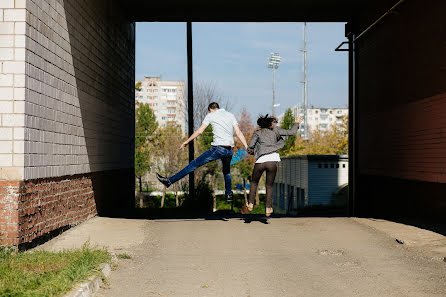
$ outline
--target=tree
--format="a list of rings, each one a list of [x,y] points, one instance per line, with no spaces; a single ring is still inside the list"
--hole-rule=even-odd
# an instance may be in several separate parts
[[[317,129],[311,132],[308,141],[307,141],[299,137],[298,136],[292,148],[288,151],[288,155],[330,154],[348,154],[348,116],[341,117],[341,123],[331,125],[330,129],[323,131]]]
[[[194,83],[194,108],[193,106],[194,114],[194,129],[198,128],[201,124],[204,118],[208,113],[208,105],[212,102],[217,102],[221,108],[229,111],[233,108],[230,100],[223,98],[223,94],[217,87],[216,83],[211,81],[202,81]],[[188,109],[187,104],[188,103],[186,99],[186,106],[185,111],[189,110]]]
[[[163,153],[157,157],[158,161],[157,162],[158,171],[162,173],[165,176],[171,176],[184,166],[187,161],[187,151],[185,150],[178,151],[179,146],[186,140],[183,134],[180,126],[173,124],[169,124],[159,129],[158,133],[157,150]],[[179,206],[178,195],[178,184],[176,183],[172,186],[175,192],[176,204],[177,208]],[[166,189],[164,186],[161,203],[161,208],[164,207]]]
[[[158,127],[154,113],[148,104],[137,103],[135,113],[135,175],[139,181],[139,188],[142,193],[142,176],[148,172],[151,168],[151,153],[153,145],[155,141],[154,133]]]
[[[135,90],[137,91],[141,91],[142,89],[142,83],[141,81],[137,81],[135,84]]]
[[[203,166],[203,168],[198,171],[197,177],[201,176],[202,178],[209,177],[212,187],[213,205],[213,209],[216,210],[216,189],[217,185],[216,180],[216,176],[218,173],[220,167],[218,162],[209,162]],[[198,140],[198,149],[200,153],[202,153],[207,150],[210,149],[213,138],[212,126],[209,125],[204,131],[201,135]]]
[[[248,202],[247,198],[246,187],[246,181],[251,175],[253,168],[253,164],[255,160],[253,156],[249,154],[249,156],[241,160],[234,165],[237,169],[241,178],[242,178],[244,189],[244,194],[245,202]],[[251,138],[255,128],[250,114],[244,106],[240,112],[237,119],[239,128],[247,140]],[[241,141],[236,137],[236,146],[239,148],[243,148]],[[256,196],[256,197],[258,201],[258,197]]]
[[[295,117],[290,107],[285,112],[283,119],[280,126],[284,129],[289,129],[293,126],[295,121]],[[278,151],[282,155],[287,155],[294,145],[297,136],[293,135],[287,137],[283,148]]]

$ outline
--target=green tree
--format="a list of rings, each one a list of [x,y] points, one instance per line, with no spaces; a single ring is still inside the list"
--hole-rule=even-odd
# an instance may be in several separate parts
[[[160,173],[165,176],[170,176],[175,173],[187,163],[187,150],[177,150],[186,139],[182,132],[180,125],[169,124],[158,129],[158,135],[156,144],[158,155],[156,155],[157,160],[156,164]],[[172,186],[175,192],[176,204],[177,208],[179,206],[178,195],[178,183],[176,183]],[[166,189],[164,186],[161,202],[161,208],[164,208]]]
[[[348,154],[348,116],[341,117],[341,123],[331,125],[330,129],[323,131],[318,129],[311,131],[308,141],[297,136],[295,143],[287,153],[289,155],[314,155],[326,154],[331,155],[344,154]]]
[[[249,202],[247,200],[246,186],[246,182],[250,177],[252,172],[255,159],[252,155],[250,155],[241,160],[234,165],[237,169],[238,173],[242,180],[244,188],[244,194],[245,202]],[[243,107],[240,112],[237,119],[238,125],[241,131],[247,140],[251,139],[253,133],[255,129],[251,116],[247,109]],[[239,148],[243,148],[241,141],[236,137],[236,146]],[[256,201],[258,200],[258,196],[256,196]]]
[[[213,208],[216,209],[216,195],[215,195],[217,188],[216,177],[219,171],[220,166],[219,162],[210,162],[203,166],[203,168],[198,172],[202,172],[196,176],[201,176],[202,178],[209,177],[212,188],[213,204]],[[212,126],[210,125],[206,127],[206,128],[199,138],[198,141],[198,148],[201,154],[202,153],[210,148],[213,137],[213,133]]]
[[[284,129],[289,129],[293,126],[295,121],[295,117],[290,107],[285,112],[283,119],[280,126]],[[289,152],[293,147],[296,140],[296,136],[292,135],[287,137],[283,148],[278,151],[282,155],[287,155]]]
[[[137,81],[135,84],[135,90],[137,91],[141,91],[142,89],[142,83],[141,81]]]
[[[154,134],[158,127],[158,123],[156,122],[156,118],[154,113],[148,104],[138,103],[135,112],[135,175],[139,181],[139,188],[142,192],[142,176],[148,172],[151,168],[151,154],[153,150],[154,146],[155,139]]]

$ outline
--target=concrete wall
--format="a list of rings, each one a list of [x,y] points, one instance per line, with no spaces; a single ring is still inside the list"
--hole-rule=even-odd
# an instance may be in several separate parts
[[[0,8],[0,57],[2,64],[0,83],[1,124],[0,129],[0,165],[1,169],[0,210],[7,219],[0,222],[0,238],[10,244],[19,244],[33,240],[49,232],[78,223],[108,208],[131,206],[134,186],[133,172],[134,116],[134,24],[126,20],[121,11],[117,1],[59,0],[38,0],[16,1],[2,0]]]
[[[446,22],[443,13],[446,9],[446,1],[435,0],[433,1],[407,1],[400,6],[395,13],[388,16],[380,23],[364,35],[357,44],[358,64],[358,94],[357,101],[359,109],[359,192],[358,203],[361,215],[405,216],[444,217],[446,211],[446,134]],[[392,1],[374,1],[375,8],[364,12],[360,19],[360,31],[364,29],[394,4]]]

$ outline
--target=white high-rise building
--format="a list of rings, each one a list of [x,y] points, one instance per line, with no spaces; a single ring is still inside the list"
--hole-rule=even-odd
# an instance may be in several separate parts
[[[340,125],[343,123],[343,117],[348,115],[348,108],[335,108],[313,107],[314,106],[307,108],[307,126],[310,132],[318,129],[324,131],[330,128],[333,124]],[[291,107],[294,116],[303,115],[304,110],[300,105]],[[284,113],[278,116],[279,123],[281,122],[284,116]]]
[[[186,115],[185,92],[185,85],[183,81],[164,81],[159,77],[145,77],[144,81],[141,82],[141,90],[135,92],[135,99],[137,102],[146,103],[153,109],[158,123],[163,126],[169,123],[179,124],[184,134],[186,131]]]

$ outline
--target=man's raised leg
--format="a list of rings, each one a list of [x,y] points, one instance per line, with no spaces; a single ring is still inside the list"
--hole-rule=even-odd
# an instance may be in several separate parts
[[[181,179],[185,176],[189,174],[191,172],[207,163],[220,158],[219,154],[217,152],[215,147],[211,147],[210,149],[206,151],[201,155],[197,158],[193,160],[185,167],[180,171],[174,175],[168,178],[157,175],[158,180],[164,184],[167,187]]]

